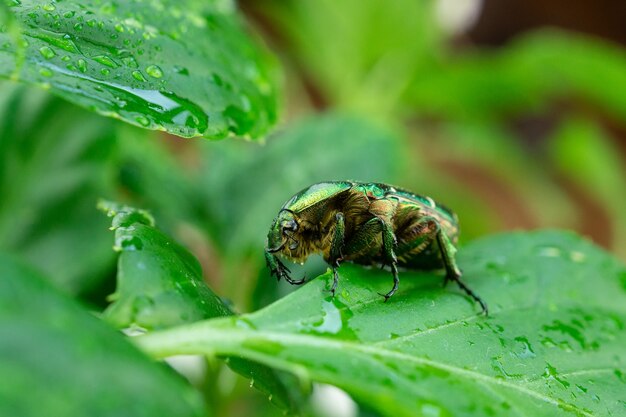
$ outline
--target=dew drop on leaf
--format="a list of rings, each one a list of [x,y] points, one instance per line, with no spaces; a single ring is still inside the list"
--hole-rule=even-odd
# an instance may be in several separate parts
[[[144,245],[143,244],[142,240],[138,237],[137,236],[133,236],[133,237],[121,240],[121,247],[125,250],[137,251],[142,250]]]
[[[152,77],[156,78],[160,78],[163,76],[163,72],[162,71],[158,66],[155,65],[151,65],[146,68],[146,73]]]
[[[85,73],[87,70],[87,65],[85,60],[83,59],[78,59],[77,64],[78,69],[83,73]]]
[[[105,55],[99,55],[92,58],[97,62],[98,62],[103,65],[107,66],[111,68],[117,68],[118,64],[109,57]]]
[[[142,116],[139,116],[134,119],[141,125],[141,126],[146,127],[150,125],[150,121],[146,117]]]
[[[134,70],[131,74],[135,80],[143,82],[147,81],[147,80],[143,74],[138,70]]]
[[[39,49],[40,54],[46,59],[50,59],[54,57],[56,55],[54,51],[49,47],[48,46],[44,46]]]

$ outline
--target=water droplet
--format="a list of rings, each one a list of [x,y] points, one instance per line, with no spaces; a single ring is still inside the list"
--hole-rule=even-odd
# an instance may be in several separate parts
[[[43,67],[45,68],[40,68],[39,71],[40,75],[44,76],[45,77],[52,77],[53,75],[53,71],[48,68]]]
[[[146,68],[146,70],[147,74],[155,78],[160,78],[163,76],[163,72],[162,71],[158,66],[154,65],[151,65]]]
[[[114,27],[116,31],[122,33],[120,32],[124,32],[124,26],[120,23],[116,23]]]
[[[50,12],[56,10],[55,4],[49,3],[42,6],[43,10]]]
[[[519,336],[521,337],[518,337],[514,338],[514,340],[521,343],[522,344],[522,348],[521,352],[516,353],[516,356],[521,359],[532,358],[536,356],[532,347],[527,338]]]
[[[142,249],[143,249],[143,243],[142,241],[139,237],[135,236],[131,236],[133,237],[125,236],[121,241],[121,247],[123,250],[134,251],[138,251]]]
[[[135,59],[131,56],[127,56],[122,58],[122,63],[126,66],[130,68],[138,68],[138,65]]]
[[[131,74],[136,80],[143,82],[147,81],[147,80],[143,74],[138,70],[134,70]]]
[[[93,58],[95,61],[100,63],[111,68],[117,68],[119,65],[109,57],[105,55],[94,56]]]
[[[90,19],[86,22],[89,27],[95,27],[96,25],[96,20],[94,19]]]
[[[105,76],[108,76],[110,74],[110,70],[106,68],[104,68],[100,70],[101,74]]]
[[[562,385],[563,387],[568,388],[570,385],[570,383],[566,381],[562,378],[559,375],[557,371],[553,366],[548,363],[547,362],[546,366],[542,375],[546,380],[555,381]]]
[[[558,332],[569,336],[577,342],[579,343],[580,347],[584,349],[588,347],[588,344],[578,322],[572,322],[572,324],[565,323],[560,320],[553,320],[552,324],[542,326],[543,331],[549,331]]]
[[[144,116],[137,116],[135,119],[141,126],[146,127],[150,125],[150,123],[149,119]]]
[[[71,59],[71,57],[67,55],[64,56],[60,59],[64,62],[69,62]]]
[[[83,24],[81,23],[76,23],[76,25],[75,23],[73,27],[74,29],[74,30],[78,31],[82,31],[83,27]]]
[[[48,46],[44,46],[39,49],[40,54],[46,59],[50,59],[54,57],[56,55],[54,51],[49,47]]]
[[[78,59],[77,64],[78,69],[83,73],[85,73],[87,70],[87,65],[85,60],[81,58],[82,59]]]
[[[322,316],[315,316],[308,319],[301,320],[298,324],[300,331],[306,333],[314,333],[330,335],[339,335],[344,338],[356,339],[356,333],[349,327],[348,323],[353,314],[349,308],[335,297],[335,298],[323,300],[321,306]]]

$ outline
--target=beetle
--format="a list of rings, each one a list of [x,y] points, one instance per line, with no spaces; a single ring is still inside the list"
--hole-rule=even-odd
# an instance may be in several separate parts
[[[393,277],[393,286],[389,292],[383,295],[385,303],[397,291],[399,284],[398,267],[427,270],[445,268],[444,285],[453,280],[467,295],[479,304],[486,315],[488,311],[486,303],[461,280],[462,274],[456,263],[455,256],[459,232],[458,218],[452,211],[429,197],[420,195],[382,183],[364,183],[349,181],[330,181],[313,184],[293,196],[280,209],[269,230],[265,252],[266,261],[271,273],[279,280],[283,277],[289,284],[298,285],[304,283],[305,279],[295,280],[289,276],[290,271],[277,255],[301,263],[311,254],[320,253],[333,270],[333,282],[330,292],[334,296],[339,280],[338,267],[345,261],[366,265],[385,265],[390,267]]]

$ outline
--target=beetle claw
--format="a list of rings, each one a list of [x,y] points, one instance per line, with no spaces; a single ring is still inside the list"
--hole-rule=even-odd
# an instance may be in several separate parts
[[[299,280],[295,280],[291,279],[288,275],[285,274],[285,279],[289,284],[294,285],[299,285],[303,284],[306,280],[306,276]]]
[[[377,294],[383,297],[384,297],[384,301],[385,303],[389,300],[390,296],[387,294],[379,293]]]

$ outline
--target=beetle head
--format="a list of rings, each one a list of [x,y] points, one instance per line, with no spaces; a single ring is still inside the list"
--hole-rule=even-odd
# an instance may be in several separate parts
[[[299,243],[294,236],[298,230],[298,223],[294,212],[288,209],[281,209],[281,210],[273,223],[268,234],[268,251],[272,253],[281,251],[286,247],[292,250],[296,249]]]

